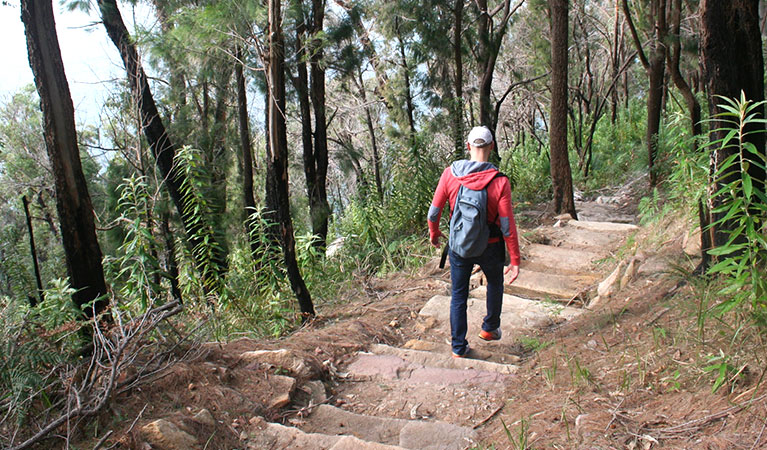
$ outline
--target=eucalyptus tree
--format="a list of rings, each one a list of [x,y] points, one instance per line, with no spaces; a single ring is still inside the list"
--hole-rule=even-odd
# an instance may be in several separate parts
[[[635,24],[627,0],[621,0],[621,5],[635,45],[638,57],[647,74],[649,82],[647,94],[647,123],[646,140],[650,178],[650,183],[653,187],[657,182],[657,172],[655,166],[655,161],[658,149],[658,143],[663,104],[663,97],[667,51],[667,37],[668,33],[667,8],[668,0],[650,0],[648,7],[638,8],[640,12],[647,14],[647,23],[649,28],[644,39],[640,37],[638,28]],[[648,42],[646,51],[644,41]]]
[[[267,175],[270,179],[267,185],[273,188],[267,191],[266,207],[273,215],[275,224],[272,228],[277,228],[281,239],[288,276],[291,286],[297,299],[304,320],[315,314],[311,296],[301,275],[296,258],[292,219],[290,213],[290,205],[288,175],[288,147],[285,114],[285,67],[284,40],[282,32],[282,14],[280,0],[268,0],[268,54],[264,56],[266,67],[268,93],[267,97],[268,105],[267,119],[269,124],[267,155]]]
[[[217,239],[217,235],[210,223],[210,218],[203,216],[196,203],[195,191],[196,187],[192,186],[176,160],[176,155],[179,148],[172,140],[160,114],[142,64],[139,58],[135,43],[124,24],[120,11],[115,0],[98,0],[98,4],[104,26],[108,35],[120,54],[126,73],[133,98],[139,111],[141,130],[149,145],[163,179],[163,184],[168,191],[184,226],[198,269],[201,273],[205,288],[214,291],[218,291],[227,266],[225,248]]]
[[[102,255],[96,234],[93,208],[80,161],[73,106],[59,47],[51,1],[31,1],[23,0],[21,4],[22,18],[25,28],[29,61],[33,72],[43,114],[45,140],[56,189],[56,202],[67,270],[71,287],[76,290],[72,297],[75,304],[84,311],[85,317],[91,317],[104,311],[109,304],[102,263]]]
[[[568,71],[568,0],[549,0],[549,6],[551,34],[551,73],[550,86],[551,92],[550,127],[550,167],[553,190],[554,211],[558,214],[564,212],[570,214],[572,218],[577,219],[577,214],[574,202],[571,169],[568,155],[567,134],[567,113],[568,95],[567,91]]]
[[[715,176],[711,203],[712,217],[714,225],[713,246],[723,246],[739,224],[726,218],[727,212],[719,208],[730,191],[725,187],[738,185],[734,181],[743,178],[748,179],[750,186],[743,185],[733,193],[742,198],[750,187],[765,192],[765,127],[763,121],[765,117],[764,104],[751,111],[752,116],[742,133],[743,165],[735,156],[739,150],[738,145],[722,145],[728,133],[727,124],[716,116],[724,111],[719,105],[723,102],[722,97],[739,98],[742,92],[746,100],[757,103],[764,100],[764,62],[759,20],[759,0],[740,0],[729,2],[704,0],[701,5],[702,54],[704,73],[709,99],[709,112],[712,120],[709,139],[715,146],[710,158],[710,173]],[[720,173],[725,165],[730,164],[729,160],[733,161],[730,169]]]

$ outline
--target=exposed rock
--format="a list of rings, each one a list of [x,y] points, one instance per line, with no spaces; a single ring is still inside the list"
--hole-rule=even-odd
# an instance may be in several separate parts
[[[424,332],[429,330],[435,327],[439,322],[433,317],[424,317],[416,323],[415,327],[418,332]],[[423,350],[428,350],[427,348]]]
[[[625,263],[621,261],[612,273],[603,281],[599,285],[597,291],[599,297],[603,298],[607,298],[614,294],[619,288],[620,277],[624,267]]]
[[[153,448],[167,450],[176,450],[199,449],[200,446],[195,437],[188,433],[182,430],[175,424],[165,419],[158,419],[144,426],[141,430],[144,437],[152,446]]]
[[[310,394],[311,402],[312,404],[316,405],[324,403],[327,401],[327,394],[325,386],[322,381],[316,380],[306,382],[303,388],[306,392]]]
[[[203,409],[193,416],[194,420],[202,424],[210,426],[215,426],[216,422],[213,416],[210,411],[206,409]]]
[[[278,409],[288,405],[291,400],[296,387],[296,380],[290,377],[278,375],[271,375],[269,379],[274,393],[267,406],[270,409]]]
[[[621,279],[619,287],[622,289],[629,285],[635,278],[637,274],[639,266],[641,261],[637,258],[631,258]]]
[[[240,359],[249,363],[255,362],[268,365],[288,371],[292,376],[310,378],[313,374],[312,367],[302,358],[298,356],[292,351],[284,349],[278,350],[261,350],[244,352],[240,357]]]

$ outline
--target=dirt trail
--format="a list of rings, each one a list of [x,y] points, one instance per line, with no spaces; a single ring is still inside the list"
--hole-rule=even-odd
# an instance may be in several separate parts
[[[518,281],[506,288],[502,320],[503,340],[487,343],[476,337],[485,310],[482,272],[475,274],[469,304],[469,339],[472,349],[469,359],[452,359],[449,343],[449,275],[432,260],[415,278],[394,277],[365,286],[366,299],[340,307],[287,338],[271,342],[238,341],[224,346],[212,346],[200,362],[180,365],[124,405],[129,410],[154,401],[153,409],[137,422],[125,441],[135,448],[364,449],[563,448],[730,448],[737,431],[712,433],[710,426],[723,420],[711,415],[728,407],[727,397],[710,395],[708,385],[687,391],[679,386],[669,361],[687,358],[684,354],[664,352],[666,340],[679,317],[661,302],[679,288],[679,282],[663,274],[669,267],[665,257],[626,251],[626,241],[641,233],[618,196],[604,201],[579,202],[580,221],[554,218],[524,233],[522,270]],[[741,442],[760,443],[759,425],[749,427]],[[647,343],[648,334],[659,328],[668,334]],[[730,424],[748,419],[729,410]],[[688,423],[677,430],[672,425]]]

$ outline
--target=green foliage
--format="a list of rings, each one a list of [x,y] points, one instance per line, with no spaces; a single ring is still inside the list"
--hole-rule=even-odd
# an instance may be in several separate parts
[[[499,169],[508,176],[512,187],[514,204],[518,204],[523,202],[534,203],[549,200],[551,191],[551,182],[549,152],[548,147],[542,145],[532,137],[528,136],[521,144],[504,153]]]
[[[50,289],[45,291],[45,301],[31,309],[25,300],[0,297],[0,429],[3,429],[7,420],[12,418],[18,427],[23,424],[29,412],[34,408],[47,408],[52,405],[49,397],[60,380],[54,368],[68,361],[81,341],[74,331],[80,327],[77,318],[81,315],[71,301],[71,296],[74,291],[64,280],[52,280]]]
[[[124,237],[122,244],[118,247],[115,256],[105,258],[108,278],[122,280],[119,292],[125,307],[132,307],[136,301],[142,312],[151,307],[162,288],[156,281],[162,273],[157,255],[159,246],[153,234],[153,224],[147,222],[152,218],[152,198],[148,191],[148,184],[145,177],[130,176],[119,186],[120,196],[118,206],[120,213],[119,222],[123,225]]]
[[[721,202],[711,212],[721,217],[711,225],[728,237],[727,243],[708,251],[719,260],[708,272],[721,275],[729,281],[719,294],[727,298],[716,307],[716,313],[721,315],[736,308],[748,308],[756,325],[763,329],[767,326],[767,279],[764,275],[767,264],[767,234],[764,227],[767,222],[767,192],[764,179],[752,178],[749,169],[752,165],[760,169],[764,175],[766,159],[763,149],[757,149],[748,141],[749,133],[747,129],[757,124],[761,127],[758,132],[763,133],[765,120],[757,112],[764,108],[765,102],[754,103],[746,100],[743,94],[740,99],[725,99],[720,108],[724,111],[717,119],[725,124],[722,130],[727,132],[723,139],[712,143],[712,150],[729,151],[730,155],[723,160],[714,175],[719,182],[720,189],[713,195]]]

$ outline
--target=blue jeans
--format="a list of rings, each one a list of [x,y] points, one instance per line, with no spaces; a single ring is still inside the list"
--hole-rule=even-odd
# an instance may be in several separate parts
[[[474,264],[478,264],[484,273],[487,280],[486,315],[483,320],[482,329],[486,331],[494,331],[500,327],[500,316],[502,308],[503,289],[504,241],[490,244],[481,256],[473,258],[463,258],[449,250],[452,291],[450,314],[452,349],[455,354],[462,355],[467,351],[468,343],[466,339],[467,329],[467,303],[470,279]]]

